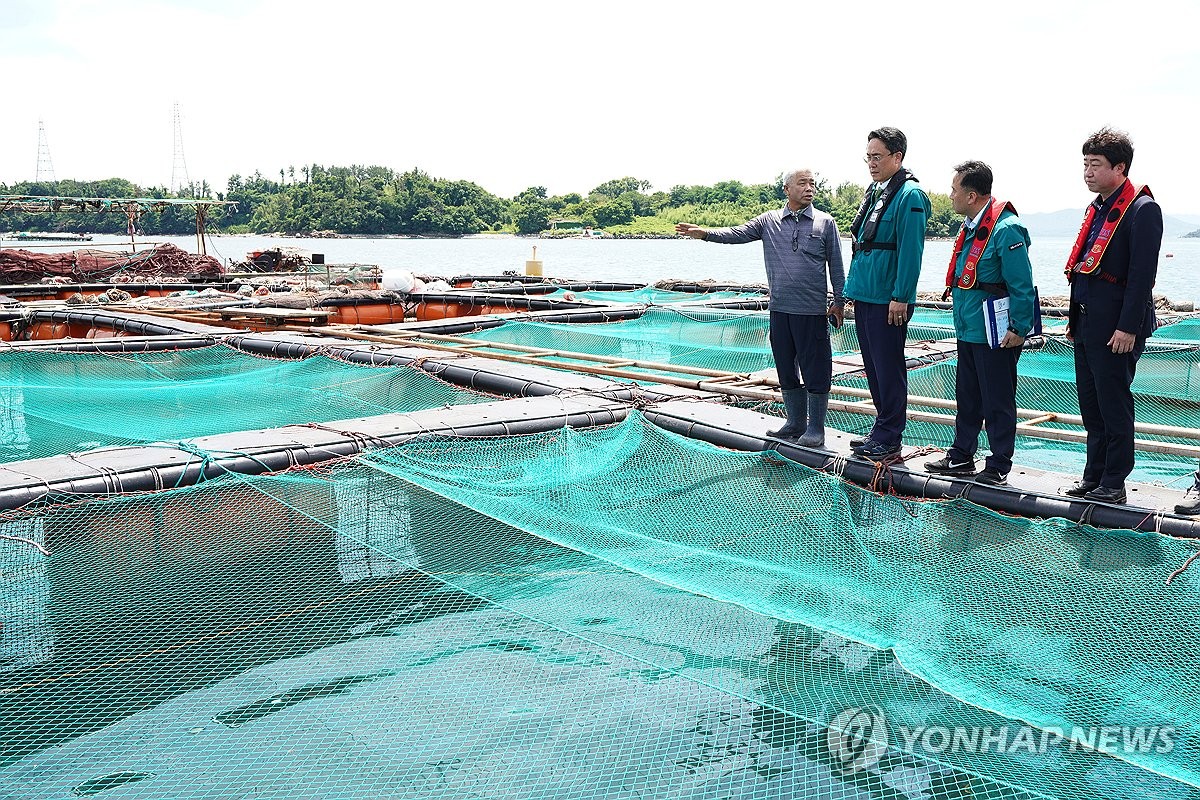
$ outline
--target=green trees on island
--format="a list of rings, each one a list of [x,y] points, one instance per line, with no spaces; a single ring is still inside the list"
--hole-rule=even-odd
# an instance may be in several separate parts
[[[711,185],[674,186],[668,191],[654,191],[649,181],[630,176],[604,181],[585,195],[575,192],[551,196],[543,186],[529,187],[510,200],[496,196],[472,181],[435,178],[416,168],[402,173],[380,166],[328,167],[315,164],[278,170],[277,177],[232,175],[214,198],[237,202],[237,208],[213,211],[210,226],[225,233],[303,233],[330,231],[343,234],[456,236],[491,231],[537,234],[566,221],[566,226],[599,228],[618,235],[672,235],[674,224],[683,221],[714,227],[739,224],[785,201],[781,175],[770,183],[748,185],[732,179]],[[114,197],[170,197],[164,188],[143,188],[117,177],[103,181],[0,184],[0,194]],[[0,230],[45,230],[124,234],[127,220],[120,214],[8,214],[0,217]],[[821,181],[813,204],[833,215],[843,233],[848,231],[862,196],[863,186],[851,183],[833,186]],[[194,232],[194,216],[188,208],[143,216],[140,225],[143,233],[184,235]],[[954,215],[947,195],[931,193],[933,209],[928,236],[950,236],[961,221]],[[178,193],[186,197],[214,197],[206,182]]]

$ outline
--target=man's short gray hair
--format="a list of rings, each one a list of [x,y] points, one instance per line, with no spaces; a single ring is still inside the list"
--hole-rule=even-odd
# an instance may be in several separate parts
[[[796,176],[801,173],[808,173],[815,178],[815,173],[812,169],[806,168],[799,168],[788,171],[784,174],[783,181],[784,186],[790,185]]]

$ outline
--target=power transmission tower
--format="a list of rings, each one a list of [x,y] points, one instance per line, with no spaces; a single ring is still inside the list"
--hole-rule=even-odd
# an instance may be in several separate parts
[[[55,183],[56,179],[43,121],[39,119],[38,142],[38,153],[35,179],[36,183],[46,182]]]
[[[174,148],[170,190],[173,194],[178,194],[180,190],[186,186],[190,186],[190,180],[187,169],[183,145],[181,119],[179,109],[179,104],[175,102],[173,110],[173,128]]]

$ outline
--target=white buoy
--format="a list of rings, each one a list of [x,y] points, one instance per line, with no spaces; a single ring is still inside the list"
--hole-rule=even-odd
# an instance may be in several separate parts
[[[403,293],[408,293],[413,289],[415,281],[415,277],[413,273],[407,270],[391,268],[386,268],[382,271],[381,278],[381,284],[382,288]]]
[[[533,246],[531,259],[526,261],[526,275],[539,277],[543,275],[543,262],[537,258],[537,247]]]

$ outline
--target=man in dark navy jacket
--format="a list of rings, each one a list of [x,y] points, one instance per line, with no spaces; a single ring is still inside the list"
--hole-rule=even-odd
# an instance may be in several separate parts
[[[1125,480],[1134,468],[1134,405],[1131,387],[1138,359],[1156,325],[1152,294],[1163,230],[1162,213],[1146,186],[1137,187],[1127,179],[1134,151],[1127,134],[1104,127],[1083,144],[1084,180],[1090,190],[1098,194],[1088,210],[1066,268],[1071,288],[1068,335],[1073,342],[1078,400],[1087,436],[1086,464],[1081,479],[1063,493],[1097,502],[1120,503],[1126,502]]]

